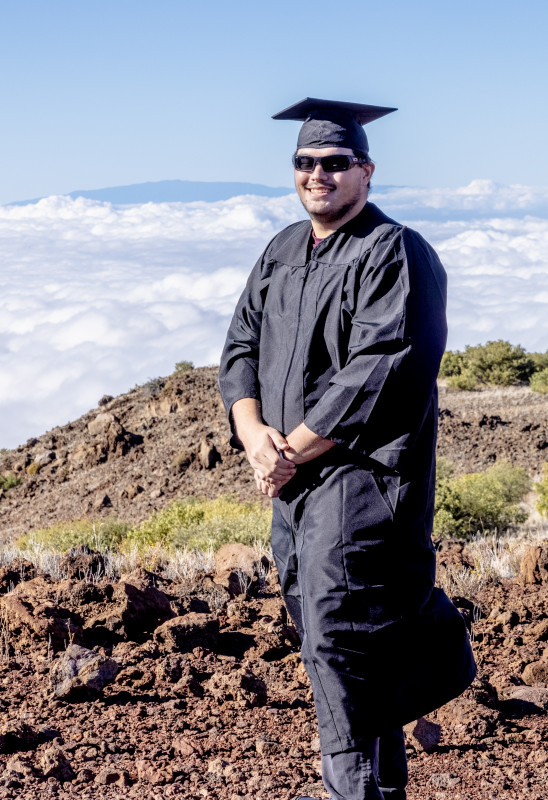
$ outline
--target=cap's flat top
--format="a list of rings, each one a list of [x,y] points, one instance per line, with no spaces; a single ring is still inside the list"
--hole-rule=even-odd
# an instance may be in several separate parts
[[[327,120],[331,114],[339,115],[344,114],[356,120],[359,124],[364,125],[397,110],[396,108],[321,99],[308,97],[276,114],[272,118],[278,120],[306,120],[311,113],[318,119],[318,112],[325,112]]]

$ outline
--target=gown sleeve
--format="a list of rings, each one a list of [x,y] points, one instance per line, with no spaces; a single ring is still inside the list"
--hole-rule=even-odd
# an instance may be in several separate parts
[[[374,459],[390,469],[398,470],[420,432],[424,420],[436,401],[436,381],[446,342],[446,274],[435,252],[418,233],[403,227],[391,240],[377,243],[364,266],[351,326],[346,364],[331,377],[328,389],[306,416],[304,422],[313,432],[364,456]]]
[[[245,288],[240,297],[229,328],[221,359],[218,378],[220,392],[229,420],[231,430],[230,445],[238,449],[242,449],[235,435],[234,424],[231,412],[232,407],[236,401],[245,398],[261,399],[258,375],[259,357],[259,348],[263,306],[270,279],[266,265],[268,248],[258,261],[250,274]]]

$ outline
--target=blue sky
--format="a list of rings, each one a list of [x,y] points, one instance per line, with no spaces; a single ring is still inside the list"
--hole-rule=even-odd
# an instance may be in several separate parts
[[[432,0],[334,3],[279,0],[275,3],[152,0],[53,0],[22,0],[1,4],[0,47],[2,130],[0,202],[91,188],[166,179],[247,181],[291,186],[290,156],[298,133],[296,123],[271,121],[270,115],[307,95],[396,106],[401,110],[368,126],[377,183],[416,186],[462,186],[474,179],[486,178],[506,184],[548,185],[546,85],[548,76],[545,36],[548,25],[548,4],[542,0],[436,2]]]

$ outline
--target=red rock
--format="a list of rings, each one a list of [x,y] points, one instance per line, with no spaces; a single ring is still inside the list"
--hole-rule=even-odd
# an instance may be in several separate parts
[[[522,676],[524,682],[529,685],[539,685],[548,686],[548,659],[544,659],[539,661],[529,663],[524,670]]]
[[[94,782],[100,785],[106,785],[129,786],[130,782],[129,773],[125,770],[112,767],[103,767],[97,774],[94,779]]]
[[[202,755],[204,749],[202,743],[198,740],[194,740],[189,737],[182,736],[176,738],[173,742],[173,748],[175,753],[181,756],[190,756],[194,754]]]
[[[442,726],[425,718],[422,717],[417,720],[404,726],[404,730],[407,740],[419,750],[427,752],[431,752],[439,745],[442,733]]]
[[[548,579],[548,543],[543,545],[534,545],[527,548],[522,558],[520,566],[520,580],[522,584],[539,584],[546,583]]]
[[[173,782],[173,770],[169,765],[159,764],[143,759],[138,759],[135,763],[137,771],[138,779],[156,785],[164,785]]]
[[[168,652],[190,652],[197,647],[204,647],[208,649],[214,649],[216,644],[219,630],[219,621],[216,616],[191,612],[183,616],[176,617],[165,622],[154,631],[154,639],[161,648]]]

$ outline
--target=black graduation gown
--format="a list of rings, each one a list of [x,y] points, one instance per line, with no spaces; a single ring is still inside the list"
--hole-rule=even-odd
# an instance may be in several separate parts
[[[435,553],[431,540],[434,501],[437,416],[437,376],[446,341],[446,275],[436,254],[419,234],[391,220],[369,202],[359,215],[311,250],[311,226],[307,220],[288,227],[272,240],[252,271],[232,319],[220,365],[219,386],[228,415],[235,401],[246,397],[260,399],[264,421],[286,435],[303,422],[313,431],[339,445],[303,466],[273,502],[272,546],[286,603],[301,636],[303,660],[313,687],[323,754],[341,751],[426,713],[461,693],[475,677],[475,666],[463,618],[440,589],[434,589]]]

